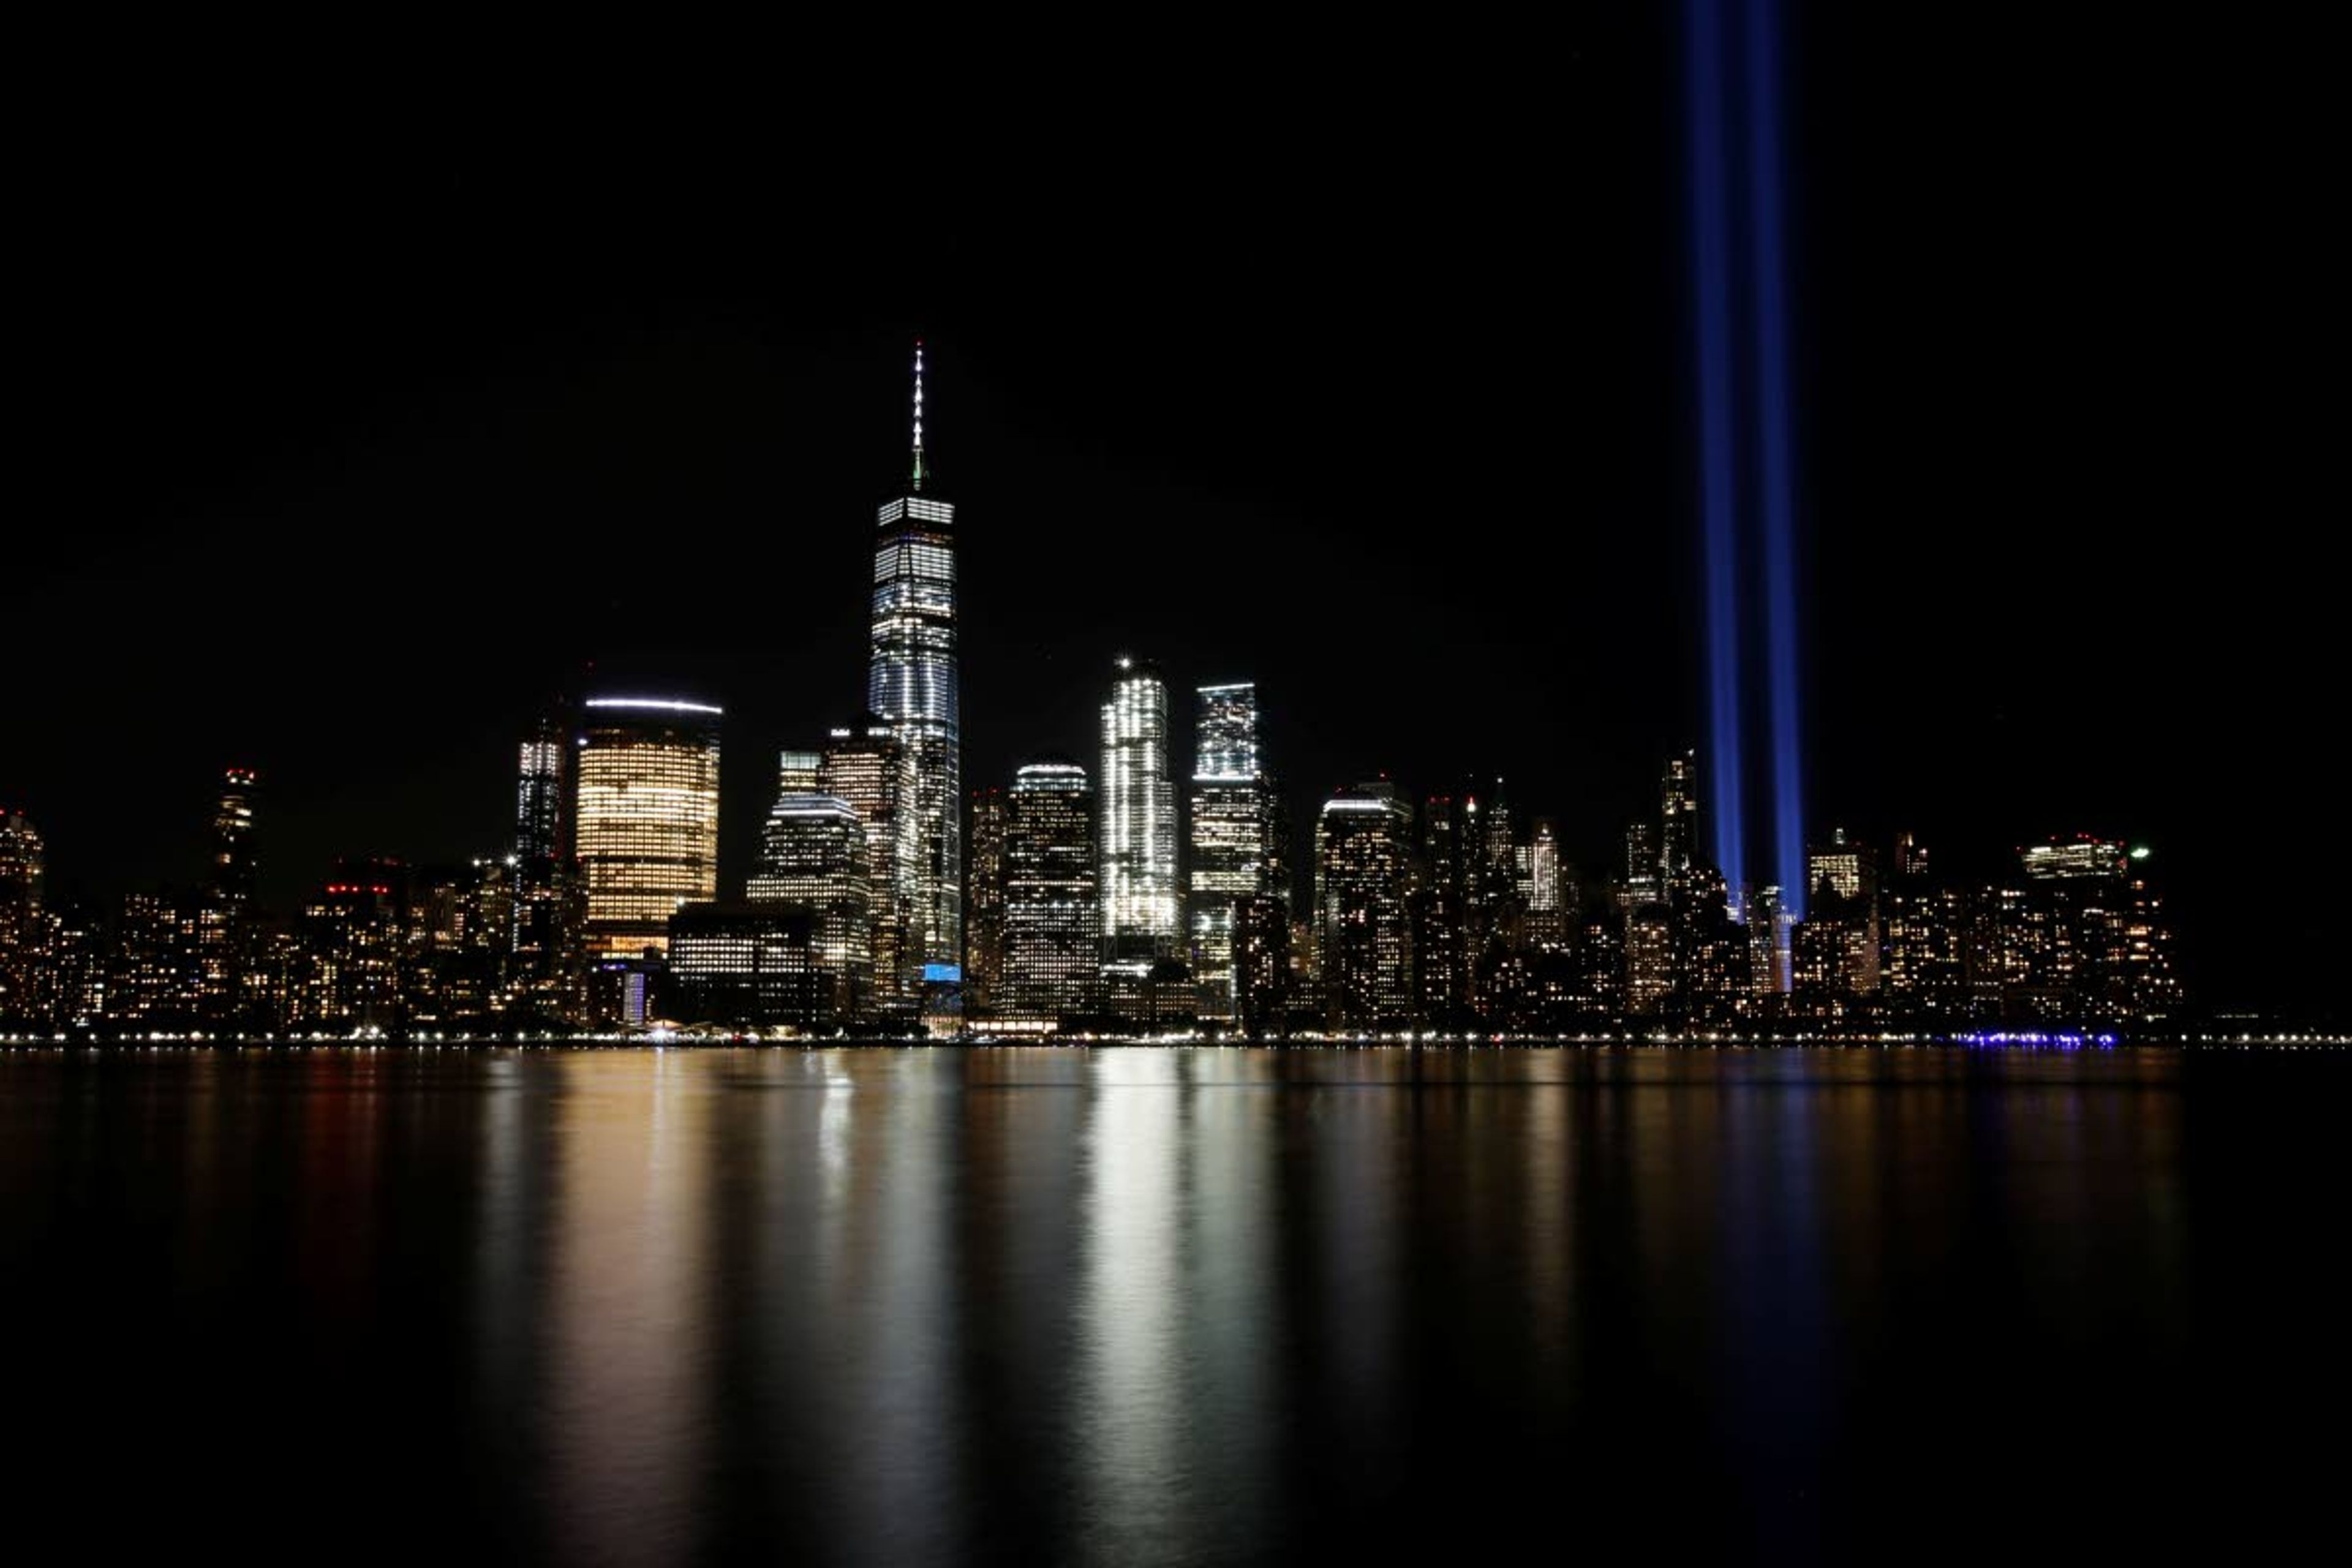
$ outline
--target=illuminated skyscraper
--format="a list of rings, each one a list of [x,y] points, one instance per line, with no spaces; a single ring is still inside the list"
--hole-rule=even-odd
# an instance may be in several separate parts
[[[806,770],[793,765],[803,753],[787,753],[781,792],[764,826],[758,868],[747,885],[747,903],[803,911],[811,917],[809,958],[816,973],[812,1020],[830,1024],[848,1023],[865,1014],[872,981],[872,935],[868,846],[858,813],[844,799],[825,794],[793,792],[790,786],[806,782]]]
[[[1002,1019],[1041,1024],[1092,1010],[1101,952],[1095,803],[1086,771],[1066,760],[1043,760],[1020,767],[1003,802],[1003,962],[994,1009]]]
[[[1004,836],[1008,805],[1004,790],[992,786],[972,792],[965,905],[966,923],[965,1000],[968,1012],[986,1014],[993,1005],[1003,966]]]
[[[1463,1028],[1476,1021],[1473,1002],[1476,942],[1470,908],[1482,868],[1482,827],[1467,791],[1428,795],[1423,803],[1420,885],[1412,892],[1414,1014],[1421,1026],[1438,1028]]]
[[[252,903],[257,882],[256,816],[258,773],[248,767],[226,768],[212,823],[212,854],[207,883],[194,909],[198,970],[196,987],[199,1012],[215,1024],[230,1022],[239,1012],[240,993],[252,943]]]
[[[1166,686],[1153,665],[1122,657],[1110,695],[1101,711],[1100,888],[1105,962],[1148,962],[1174,956],[1181,931],[1177,874],[1178,824],[1174,791],[1168,766],[1168,708]]]
[[[911,468],[906,492],[879,509],[873,580],[873,618],[866,706],[901,740],[912,766],[914,847],[905,921],[914,972],[961,969],[963,944],[961,764],[953,507],[938,498],[924,447],[923,355],[919,342],[915,361]]]
[[[47,924],[42,907],[45,868],[44,844],[29,819],[20,811],[0,809],[0,1020],[29,1021],[35,1011],[36,977],[47,955]]]
[[[1412,1020],[1413,957],[1407,897],[1412,877],[1412,811],[1384,781],[1357,786],[1326,802],[1318,819],[1316,852],[1317,948],[1328,1025],[1337,1029],[1361,1031],[1402,1027]]]
[[[1564,946],[1575,912],[1574,890],[1569,880],[1569,872],[1560,857],[1556,826],[1549,817],[1535,818],[1528,848],[1528,876],[1527,880],[1528,933],[1530,943],[1542,949]]]
[[[1286,869],[1283,865],[1277,793],[1264,769],[1255,684],[1238,683],[1197,689],[1196,761],[1191,788],[1188,909],[1192,967],[1202,1019],[1232,1024],[1240,1016],[1234,955],[1237,901],[1268,895],[1288,903]]]
[[[1662,900],[1664,893],[1660,876],[1661,858],[1657,829],[1653,824],[1636,821],[1626,828],[1623,879],[1619,889],[1619,906],[1627,910]]]
[[[872,1005],[878,1012],[904,1014],[919,998],[923,961],[910,924],[919,892],[918,863],[921,849],[920,823],[914,807],[918,784],[913,757],[894,726],[871,717],[862,728],[835,728],[818,764],[819,791],[845,802],[856,813],[865,837],[871,918]]]
[[[1836,961],[1837,988],[1856,994],[1874,994],[1879,990],[1882,934],[1877,859],[1868,845],[1850,837],[1843,828],[1834,828],[1828,842],[1815,845],[1808,855],[1807,877],[1816,889],[1826,883],[1839,900],[1836,913],[1843,937],[1843,953]],[[1809,920],[1818,913],[1809,905]],[[1815,942],[1829,940],[1817,933]]]
[[[576,850],[585,888],[584,944],[591,958],[626,959],[666,948],[670,917],[684,904],[716,897],[719,808],[719,723],[722,709],[698,703],[661,698],[604,697],[586,701],[577,758]]]
[[[1661,876],[1665,887],[1679,888],[1687,879],[1696,864],[1696,752],[1668,759],[1661,780]]]
[[[562,1008],[575,999],[581,893],[573,845],[573,751],[562,709],[544,711],[520,744],[511,903],[512,982],[517,992],[545,1006]]]
[[[256,886],[255,826],[255,797],[258,789],[258,774],[250,768],[232,767],[226,770],[219,801],[213,820],[214,843],[210,890],[214,901],[241,909],[250,902]]]

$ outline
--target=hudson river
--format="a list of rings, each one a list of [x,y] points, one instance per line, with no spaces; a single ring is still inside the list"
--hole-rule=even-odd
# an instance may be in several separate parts
[[[2202,1543],[2248,1562],[2310,1554],[2307,1529],[2340,1537],[2352,1306],[2344,1290],[2352,1053],[1488,1050],[384,1050],[0,1055],[0,1412],[12,1561],[787,1563],[1675,1562],[1678,1558],[2104,1560]]]

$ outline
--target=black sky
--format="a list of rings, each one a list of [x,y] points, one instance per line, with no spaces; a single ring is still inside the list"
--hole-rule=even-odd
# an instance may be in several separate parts
[[[285,899],[349,851],[445,858],[498,848],[509,830],[512,740],[537,700],[593,658],[604,682],[663,681],[728,705],[727,838],[740,871],[780,746],[852,716],[862,695],[869,520],[900,475],[908,343],[930,342],[934,457],[963,531],[968,783],[1044,749],[1085,752],[1111,656],[1156,654],[1174,684],[1255,677],[1297,809],[1352,776],[1496,771],[1597,869],[1653,795],[1659,755],[1701,740],[1676,37],[1638,10],[1566,22],[1567,45],[1501,35],[1267,52],[1221,46],[1074,93],[986,76],[894,128],[808,101],[824,72],[803,59],[773,89],[797,112],[708,129],[634,95],[469,119],[419,99],[387,117],[196,93],[115,101],[43,147],[18,200],[25,484],[3,547],[17,711],[0,757],[0,800],[34,814],[65,897],[194,877],[212,776],[230,761],[268,770],[267,885]],[[2316,95],[2293,39],[2126,33],[2022,7],[1934,19],[1796,7],[1790,92],[1813,815],[1880,836],[1912,827],[1957,859],[2080,828],[2152,843],[2205,1000],[2307,1002],[2343,921],[2320,875],[2342,661],[2320,613],[2332,513],[2315,457],[2342,398],[2308,392],[2337,363]]]

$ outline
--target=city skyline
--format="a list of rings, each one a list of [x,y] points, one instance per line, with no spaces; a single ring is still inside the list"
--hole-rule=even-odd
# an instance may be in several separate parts
[[[966,795],[961,764],[958,533],[926,448],[925,350],[913,344],[908,479],[877,515],[866,715],[815,750],[782,751],[753,871],[721,877],[723,707],[680,695],[583,686],[543,708],[519,742],[510,853],[475,857],[473,872],[416,886],[396,858],[341,858],[291,937],[271,934],[257,895],[254,768],[229,766],[214,824],[213,868],[194,902],[132,893],[106,913],[52,916],[57,964],[81,966],[39,1005],[58,1025],[170,1020],[233,1028],[510,1015],[633,1026],[682,1017],[814,1028],[990,1028],[999,1006],[1021,1027],[1371,1033],[1460,1029],[1538,1033],[1608,1021],[1678,1028],[2080,1024],[2158,1028],[2185,1021],[2172,929],[2137,868],[2151,851],[2088,834],[2017,851],[2021,875],[1968,885],[1928,877],[1927,848],[1901,835],[1885,908],[1875,847],[1773,805],[1775,833],[1805,847],[1787,880],[1711,861],[1701,838],[1738,852],[1742,763],[1708,779],[1696,746],[1664,758],[1654,813],[1626,826],[1621,877],[1597,883],[1562,855],[1557,817],[1516,811],[1504,776],[1475,773],[1419,795],[1386,772],[1339,789],[1315,811],[1308,862],[1297,868],[1254,679],[1194,688],[1190,786],[1178,742],[1187,721],[1155,659],[1118,654],[1100,711],[1098,773],[1068,769],[1095,829],[1097,973],[1065,977],[1073,926],[1041,969],[1006,851],[1028,792],[1062,767],[1047,753]],[[27,818],[14,814],[13,900],[38,902],[47,868]],[[41,959],[11,952],[8,994],[20,1023],[30,1020]],[[985,912],[976,954],[965,943],[965,907]],[[968,831],[984,850],[968,884],[961,848]],[[2108,891],[2060,899],[2056,886],[2084,880]],[[17,917],[14,949],[42,935]]]
[[[1653,792],[1654,759],[1696,746],[1711,756],[1679,48],[1665,13],[1589,19],[1549,91],[1444,139],[1445,157],[1381,158],[1309,180],[1273,164],[1202,186],[1174,147],[1142,148],[1079,209],[995,179],[962,148],[932,148],[921,245],[837,246],[903,215],[890,182],[843,180],[768,207],[749,152],[635,150],[593,172],[480,144],[428,171],[402,148],[287,148],[282,163],[201,156],[201,136],[116,149],[99,200],[56,191],[28,373],[46,395],[26,445],[65,510],[11,539],[8,574],[24,637],[70,655],[29,682],[0,763],[0,801],[42,824],[58,895],[100,897],[202,872],[173,808],[240,763],[269,777],[278,837],[263,890],[284,905],[340,853],[464,859],[502,838],[485,784],[525,717],[593,664],[604,686],[694,690],[730,713],[727,793],[763,788],[773,752],[855,717],[872,616],[836,589],[871,571],[865,521],[905,474],[906,347],[919,336],[955,411],[939,436],[945,479],[982,549],[964,563],[965,774],[1001,782],[1026,756],[1089,753],[1100,660],[1148,649],[1175,689],[1248,678],[1260,684],[1294,824],[1368,772],[1424,781],[1482,768],[1558,822],[1567,859],[1600,865]],[[2104,213],[2221,211],[2264,230],[2307,209],[2244,167],[2222,175],[2150,101],[2156,79],[2097,71],[2120,116],[2082,116],[2057,73],[2098,57],[2087,24],[2021,67],[1990,31],[1906,54],[1900,89],[1833,26],[1792,49],[1795,395],[1808,816],[1998,859],[2041,835],[2085,829],[2153,846],[2177,898],[2201,995],[2257,1008],[2326,964],[2343,927],[2329,898],[2237,842],[2264,810],[2263,754],[2303,742],[2319,712],[2306,675],[2332,666],[2317,574],[2283,568],[2318,441],[2259,347],[2298,341],[2269,270],[2304,247],[2162,243]],[[2157,139],[2105,168],[2097,203],[2046,147],[2115,122]],[[1578,243],[1456,242],[1549,191]],[[731,878],[757,857],[757,814],[729,815],[720,863]],[[2018,82],[2011,116],[1979,123],[1986,73]],[[208,240],[159,258],[155,226]],[[2244,330],[2200,327],[2209,300]]]

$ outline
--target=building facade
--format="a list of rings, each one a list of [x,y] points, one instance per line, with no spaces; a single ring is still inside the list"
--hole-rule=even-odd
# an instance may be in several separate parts
[[[1358,785],[1326,802],[1318,818],[1316,849],[1316,946],[1328,1027],[1351,1033],[1405,1027],[1412,1021],[1413,958],[1408,902],[1412,869],[1412,812],[1391,785],[1385,781]]]
[[[1098,815],[1101,928],[1105,963],[1150,963],[1175,955],[1181,942],[1176,796],[1169,769],[1167,689],[1154,666],[1122,657],[1110,695],[1101,710],[1101,788]]]
[[[1092,1011],[1101,951],[1094,793],[1083,767],[1063,760],[1042,760],[1020,767],[1006,795],[1003,847],[1003,961],[993,1005],[998,1018],[1044,1025]]]
[[[1191,782],[1186,899],[1190,962],[1198,994],[1197,1013],[1204,1022],[1234,1025],[1242,1016],[1234,960],[1237,907],[1242,900],[1263,897],[1289,901],[1277,791],[1265,767],[1255,685],[1244,682],[1197,688],[1195,765]]]
[[[584,946],[591,959],[629,959],[666,948],[670,918],[685,903],[712,900],[717,894],[719,805],[719,707],[667,698],[601,697],[585,702],[578,747],[574,818],[577,853],[584,891]]]
[[[919,979],[924,971],[960,971],[963,956],[961,750],[954,508],[938,496],[924,446],[923,355],[916,345],[912,459],[906,491],[879,508],[873,575],[871,646],[866,705],[905,747],[911,773],[912,862],[905,875],[907,902],[901,916],[908,950],[901,961]]]

